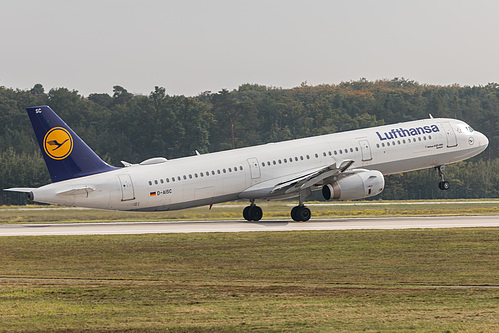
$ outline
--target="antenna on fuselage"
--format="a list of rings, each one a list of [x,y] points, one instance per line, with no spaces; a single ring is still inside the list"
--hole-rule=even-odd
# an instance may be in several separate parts
[[[429,114],[430,119],[434,119],[433,118],[432,114]]]

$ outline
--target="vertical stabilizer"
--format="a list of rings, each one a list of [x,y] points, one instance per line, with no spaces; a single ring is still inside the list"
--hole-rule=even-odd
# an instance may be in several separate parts
[[[51,177],[52,182],[56,182],[114,170],[118,168],[109,165],[101,159],[91,150],[56,113],[47,106],[27,107],[27,111],[30,119],[42,153]]]

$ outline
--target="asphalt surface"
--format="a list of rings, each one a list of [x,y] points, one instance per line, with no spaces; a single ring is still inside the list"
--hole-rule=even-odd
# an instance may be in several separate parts
[[[354,218],[332,219],[314,219],[307,222],[296,222],[289,220],[273,220],[254,222],[240,221],[175,221],[153,222],[129,222],[95,223],[42,224],[12,224],[0,225],[0,236],[32,236],[55,235],[101,235],[124,234],[173,233],[216,232],[233,232],[315,230],[347,230],[370,229],[401,229],[424,228],[453,228],[476,227],[499,227],[499,216],[454,216],[450,217],[403,217],[381,218]]]

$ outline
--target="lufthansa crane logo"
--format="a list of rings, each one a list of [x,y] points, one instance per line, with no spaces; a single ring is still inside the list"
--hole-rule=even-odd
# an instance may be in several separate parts
[[[60,160],[64,159],[69,156],[72,150],[73,146],[73,139],[70,134],[67,130],[61,127],[54,127],[47,132],[44,138],[43,144],[45,153],[53,159]]]

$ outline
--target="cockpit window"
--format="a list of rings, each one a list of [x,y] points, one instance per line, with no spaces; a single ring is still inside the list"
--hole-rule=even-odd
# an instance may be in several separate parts
[[[470,133],[474,132],[474,129],[470,126],[465,127],[470,131],[468,132],[472,132]]]

